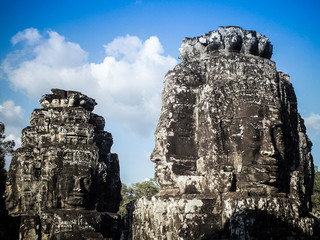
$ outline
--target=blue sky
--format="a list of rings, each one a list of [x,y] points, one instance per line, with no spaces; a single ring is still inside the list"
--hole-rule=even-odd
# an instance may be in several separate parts
[[[255,30],[269,37],[274,49],[272,60],[276,62],[278,70],[289,74],[297,95],[299,111],[306,121],[308,135],[313,142],[313,154],[316,165],[320,165],[320,98],[319,93],[320,57],[320,1],[226,1],[159,1],[112,1],[92,0],[88,1],[74,0],[42,0],[34,1],[0,0],[0,120],[6,123],[6,135],[18,142],[22,128],[29,125],[28,120],[33,108],[40,108],[39,101],[41,95],[48,93],[52,87],[81,91],[99,102],[95,112],[105,117],[106,121],[105,129],[113,134],[114,140],[112,151],[118,153],[120,160],[122,181],[128,184],[140,181],[153,176],[153,164],[148,160],[154,145],[153,133],[156,127],[161,105],[161,93],[164,74],[179,62],[179,47],[184,37],[198,36],[222,26],[234,25],[249,30]]]

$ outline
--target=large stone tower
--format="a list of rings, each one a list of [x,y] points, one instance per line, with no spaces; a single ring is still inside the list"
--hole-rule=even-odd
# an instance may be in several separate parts
[[[237,27],[221,27],[216,31],[212,31],[199,37],[185,39],[180,49],[182,62],[166,74],[162,98],[162,110],[155,135],[156,141],[151,160],[155,163],[156,177],[160,187],[160,193],[150,199],[140,199],[136,204],[133,227],[135,239],[196,239],[200,235],[220,239],[263,239],[300,236],[314,236],[316,229],[313,217],[309,215],[314,173],[311,152],[311,143],[306,134],[304,123],[297,111],[297,101],[288,75],[277,71],[275,64],[271,59],[272,53],[272,46],[267,37],[254,31],[247,31]]]
[[[98,239],[115,238],[117,234],[118,222],[117,212],[121,198],[120,192],[121,188],[118,159],[116,154],[110,153],[110,149],[113,142],[112,135],[104,130],[105,120],[101,117],[91,112],[96,104],[95,100],[78,92],[53,89],[51,94],[44,95],[40,102],[43,108],[34,110],[30,119],[31,126],[24,129],[22,133],[22,147],[14,152],[12,161],[8,174],[6,192],[6,205],[10,215],[15,216],[21,216],[20,239],[26,240],[43,239]]]

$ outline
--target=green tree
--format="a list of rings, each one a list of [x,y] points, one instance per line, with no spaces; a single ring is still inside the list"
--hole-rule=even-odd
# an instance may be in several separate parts
[[[158,185],[156,183],[155,178],[152,178],[152,179],[145,181],[133,184],[130,186],[125,185],[123,182],[121,191],[122,199],[119,210],[119,214],[123,217],[126,212],[126,205],[130,202],[139,198],[144,197],[150,197],[158,193],[159,189]]]
[[[0,205],[0,212],[1,214],[6,211],[5,208],[4,200],[2,196],[3,196],[5,189],[6,176],[5,163],[5,157],[7,154],[11,154],[15,145],[14,141],[5,141],[5,134],[4,136],[5,127],[3,123],[1,121],[0,124],[0,200],[1,198]]]
[[[312,197],[313,209],[319,211],[320,211],[320,172],[316,172],[315,174],[314,185],[314,191]]]
[[[12,153],[13,149],[15,145],[14,141],[5,141],[5,137],[4,133],[5,129],[4,123],[0,122],[0,239],[16,239],[18,238],[17,233],[18,235],[19,223],[19,218],[13,218],[9,216],[5,206],[5,200],[3,196],[5,191],[6,175],[7,173],[5,169],[5,156]]]

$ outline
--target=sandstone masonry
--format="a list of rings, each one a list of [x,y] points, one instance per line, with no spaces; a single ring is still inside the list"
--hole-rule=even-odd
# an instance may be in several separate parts
[[[117,213],[121,197],[120,193],[121,187],[119,172],[119,164],[117,155],[110,152],[111,146],[113,142],[112,135],[104,130],[105,122],[103,118],[91,112],[96,104],[95,100],[75,91],[66,91],[52,88],[51,94],[44,95],[40,101],[43,108],[34,110],[30,118],[31,126],[25,128],[22,132],[22,147],[14,152],[12,162],[8,174],[6,192],[6,205],[10,215],[15,216],[21,216],[20,233],[20,239],[27,240],[42,239],[115,239],[118,233],[118,217]]]
[[[155,163],[156,177],[160,187],[160,193],[150,199],[143,198],[136,203],[133,226],[133,239],[165,239],[169,240],[195,239],[202,235],[214,239],[281,239],[306,237],[319,238],[318,220],[311,215],[311,198],[314,174],[311,152],[311,143],[307,136],[303,120],[297,112],[297,101],[288,75],[277,71],[275,64],[271,59],[273,48],[267,37],[254,31],[248,31],[238,27],[221,27],[216,31],[212,31],[199,37],[184,39],[180,49],[182,62],[166,74],[162,98],[162,107],[160,119],[155,133],[156,143],[151,159]]]

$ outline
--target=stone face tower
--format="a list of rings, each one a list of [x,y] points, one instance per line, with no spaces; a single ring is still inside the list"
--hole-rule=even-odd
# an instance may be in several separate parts
[[[306,136],[304,123],[297,111],[297,101],[288,75],[278,72],[274,62],[270,60],[272,53],[272,46],[266,37],[254,31],[247,31],[237,27],[220,27],[219,30],[210,32],[199,37],[185,39],[180,49],[182,62],[166,74],[162,98],[162,110],[155,136],[156,140],[155,146],[151,159],[156,165],[156,177],[160,187],[160,194],[150,199],[140,199],[136,205],[133,228],[136,239],[195,239],[203,234],[217,238],[246,239],[266,237],[297,236],[291,234],[313,235],[316,231],[314,219],[309,215],[314,174],[310,140]]]
[[[77,92],[52,89],[52,93],[43,96],[40,102],[43,108],[34,110],[30,118],[31,127],[26,127],[22,133],[22,147],[14,152],[12,162],[8,174],[6,192],[6,205],[10,215],[15,216],[21,216],[20,239],[96,239],[115,238],[117,229],[117,213],[121,197],[120,193],[121,187],[119,172],[119,162],[116,154],[110,153],[110,149],[113,142],[112,135],[104,130],[105,120],[101,117],[91,112],[96,104],[95,100]]]

